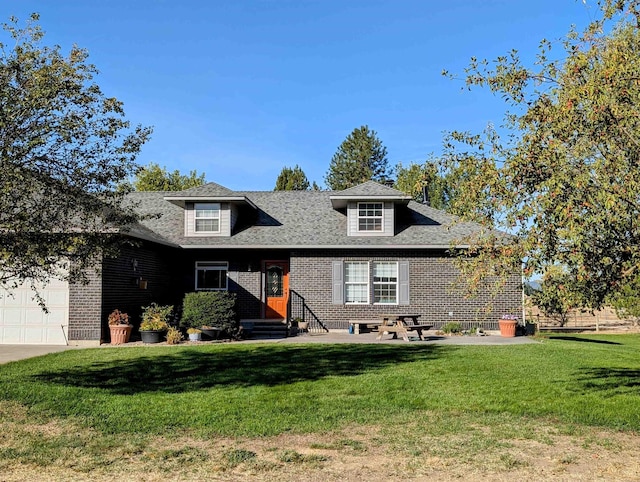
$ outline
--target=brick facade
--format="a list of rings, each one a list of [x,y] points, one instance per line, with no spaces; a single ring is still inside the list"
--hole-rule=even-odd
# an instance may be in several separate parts
[[[331,329],[347,329],[349,319],[373,318],[382,313],[400,311],[414,312],[422,315],[421,322],[437,324],[445,322],[482,322],[486,329],[497,329],[497,319],[504,313],[522,313],[522,296],[520,275],[514,275],[498,295],[493,298],[487,291],[467,300],[453,285],[459,275],[451,259],[442,251],[423,250],[377,249],[347,250],[266,250],[261,252],[245,250],[180,250],[152,244],[124,247],[118,259],[105,259],[101,274],[89,273],[89,283],[70,285],[70,300],[69,340],[109,340],[107,316],[114,308],[129,313],[134,324],[139,324],[141,307],[154,302],[179,306],[185,293],[195,290],[195,261],[225,261],[229,263],[229,290],[237,294],[240,319],[258,319],[264,317],[263,296],[264,279],[262,271],[264,260],[288,260],[290,264],[289,287],[304,298],[309,309]],[[334,260],[351,261],[409,261],[409,305],[362,305],[332,304],[332,264]],[[146,289],[140,285],[140,279],[146,282]]]
[[[453,285],[459,275],[451,260],[445,253],[422,250],[347,250],[317,251],[308,250],[292,251],[290,287],[303,297],[311,310],[331,329],[347,329],[349,319],[367,319],[383,313],[399,311],[414,312],[422,315],[421,321],[426,323],[457,322],[482,322],[486,329],[496,329],[499,317],[506,313],[520,314],[522,310],[521,279],[519,275],[512,276],[498,295],[493,298],[487,290],[470,299],[464,299],[464,293],[454,290]],[[409,306],[332,304],[332,264],[333,260],[354,261],[389,261],[409,260],[410,302]],[[486,314],[488,308],[492,311]]]
[[[78,341],[83,340],[98,341],[102,340],[101,319],[102,295],[102,278],[101,273],[91,269],[86,273],[88,283],[70,283],[69,288],[69,321],[68,336],[70,341]]]

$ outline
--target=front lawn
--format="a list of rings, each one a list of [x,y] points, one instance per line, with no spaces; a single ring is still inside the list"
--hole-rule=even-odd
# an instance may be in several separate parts
[[[218,344],[199,347],[132,347],[73,350],[0,366],[0,414],[6,425],[8,415],[41,426],[54,423],[90,431],[109,447],[123,443],[131,453],[144,452],[153,437],[188,437],[192,440],[288,436],[321,437],[355,427],[375,429],[379,444],[393,444],[412,439],[412,450],[421,450],[421,436],[463,437],[476,432],[470,421],[479,421],[490,432],[511,428],[507,437],[520,437],[534,421],[565,427],[594,427],[598,430],[622,430],[632,433],[640,430],[640,335],[591,336],[551,337],[539,344],[510,346],[367,345]],[[22,443],[24,451],[16,451],[9,435],[0,449],[0,456],[34,464],[27,442]],[[468,457],[488,452],[500,437],[486,433]],[[18,441],[19,422],[12,421],[11,430]],[[65,438],[64,447],[74,444]]]

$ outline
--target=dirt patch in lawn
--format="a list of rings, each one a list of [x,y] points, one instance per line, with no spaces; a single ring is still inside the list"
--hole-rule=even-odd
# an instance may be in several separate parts
[[[178,480],[271,481],[379,481],[428,480],[441,481],[457,479],[476,481],[593,480],[640,480],[640,435],[523,419],[511,428],[494,424],[473,423],[460,430],[448,431],[436,426],[437,422],[428,416],[396,427],[355,426],[325,434],[285,434],[274,437],[253,438],[145,437],[100,434],[92,430],[57,422],[39,423],[25,420],[19,406],[5,407],[0,412],[0,481],[48,480],[153,481]]]

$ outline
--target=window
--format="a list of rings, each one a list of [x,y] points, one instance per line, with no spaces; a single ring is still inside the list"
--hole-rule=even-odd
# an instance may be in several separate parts
[[[345,299],[345,303],[356,304],[369,304],[369,266],[368,262],[344,262],[344,277]]]
[[[220,232],[220,203],[198,203],[194,205],[195,213],[195,232],[210,232],[215,233]]]
[[[383,203],[358,203],[358,231],[382,231],[383,223]]]
[[[405,306],[410,305],[409,260],[387,261],[357,261],[333,260],[331,264],[332,275],[331,302],[335,305],[392,305]]]
[[[375,262],[373,265],[373,284],[374,304],[397,304],[398,300],[398,262]]]
[[[224,262],[196,262],[196,290],[227,290],[227,281],[228,263]]]

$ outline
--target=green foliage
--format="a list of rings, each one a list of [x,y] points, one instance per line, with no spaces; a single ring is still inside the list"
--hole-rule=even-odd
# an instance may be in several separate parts
[[[531,296],[532,302],[547,316],[556,319],[562,327],[567,323],[570,310],[580,307],[580,287],[576,285],[575,279],[557,267],[550,267],[544,277],[541,284],[541,289],[534,292]]]
[[[526,277],[545,272],[549,266],[562,266],[581,288],[580,292],[587,308],[599,308],[606,298],[634,277],[640,268],[640,145],[636,136],[640,129],[640,29],[637,23],[639,3],[635,1],[602,1],[602,16],[582,32],[570,31],[560,46],[564,51],[549,56],[552,43],[542,40],[536,64],[524,66],[515,50],[491,62],[473,58],[466,72],[466,87],[485,87],[505,100],[509,108],[502,131],[489,127],[483,135],[455,131],[447,137],[446,167],[458,190],[452,210],[466,220],[479,221],[489,228],[500,228],[514,234],[512,238],[499,240],[490,233],[467,240],[471,246],[463,275],[475,286],[490,275],[513,273],[523,259]],[[611,26],[613,15],[620,21]]]
[[[150,305],[142,308],[142,321],[140,327],[140,331],[153,330],[168,330],[173,312],[173,306],[169,305],[159,305],[155,302]]]
[[[309,190],[310,186],[309,182],[305,174],[297,164],[293,169],[288,167],[284,167],[278,177],[276,182],[275,191],[281,191],[285,190],[289,191],[294,190]]]
[[[252,451],[244,449],[232,449],[225,452],[223,456],[227,466],[231,468],[235,467],[243,463],[255,460],[257,458],[257,454]]]
[[[136,191],[180,191],[205,184],[205,173],[198,174],[196,170],[192,170],[188,175],[181,174],[179,170],[175,170],[172,172],[168,172],[165,167],[161,167],[157,164],[151,162],[148,166],[140,168],[136,174],[132,187]]]
[[[441,331],[447,334],[457,334],[462,332],[462,327],[460,323],[456,322],[449,322],[442,326]]]
[[[97,256],[115,254],[121,241],[116,235],[107,235],[138,219],[132,209],[125,209],[122,204],[124,193],[117,191],[116,186],[133,174],[136,168],[135,160],[152,129],[139,126],[132,128],[125,117],[122,103],[115,98],[105,96],[94,80],[98,69],[87,61],[88,52],[74,45],[65,55],[59,46],[48,47],[43,45],[44,33],[38,24],[39,16],[34,13],[22,28],[13,16],[0,32],[0,231],[0,286],[10,287],[28,278],[44,281],[52,276],[82,281],[84,271],[93,265]],[[71,268],[66,274],[60,271],[61,267]]]
[[[421,203],[424,202],[424,188],[426,187],[428,204],[437,209],[446,209],[448,205],[450,195],[453,190],[448,187],[447,179],[444,174],[440,172],[438,162],[436,161],[427,161],[422,165],[411,163],[405,169],[400,162],[396,167],[396,177],[395,188],[412,196],[414,200]]]
[[[609,299],[610,303],[614,308],[618,317],[631,320],[634,325],[638,325],[640,322],[640,275],[637,275],[629,280],[616,291]]]
[[[183,337],[181,333],[178,329],[174,327],[170,327],[167,332],[166,337],[167,344],[171,345],[178,344],[182,341]]]
[[[194,327],[209,326],[221,329],[229,333],[233,333],[238,327],[238,323],[236,311],[236,298],[235,294],[224,291],[200,291],[185,294],[183,301],[183,310],[180,324],[184,327]]]
[[[379,181],[387,181],[392,174],[388,164],[386,147],[382,144],[375,131],[371,130],[366,125],[353,130],[338,148],[331,161],[329,169],[325,177],[326,185],[332,190],[342,190],[370,180]]]

